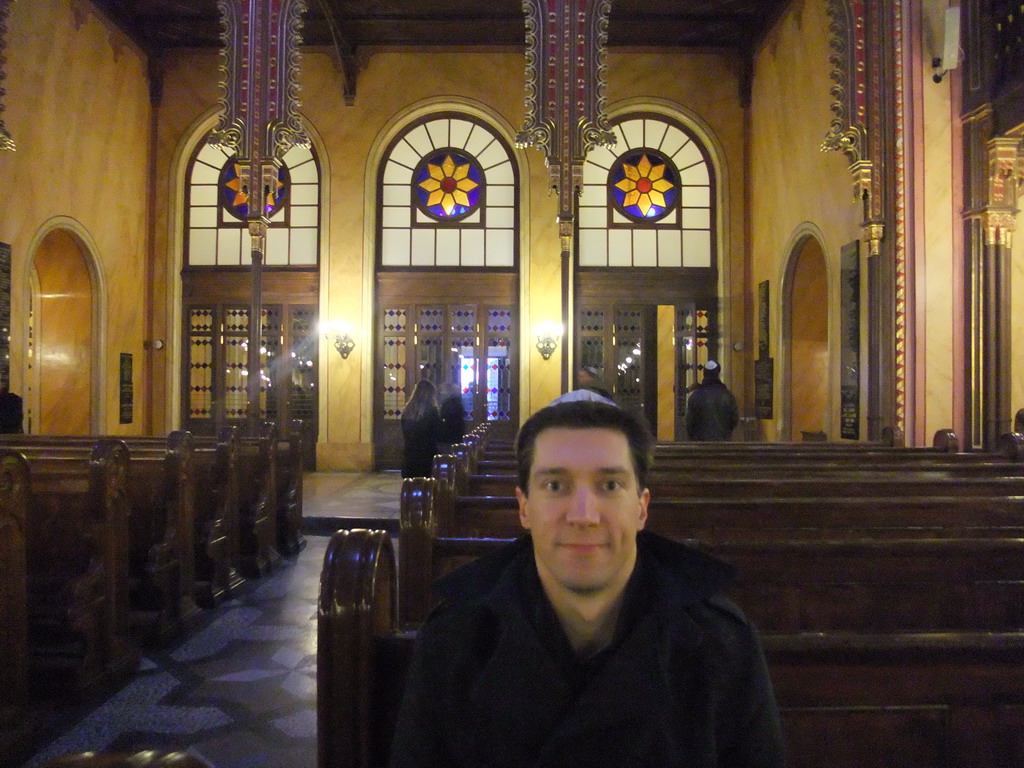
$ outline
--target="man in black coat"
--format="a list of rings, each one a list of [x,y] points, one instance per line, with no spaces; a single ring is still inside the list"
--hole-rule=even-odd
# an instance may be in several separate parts
[[[783,764],[780,723],[758,636],[739,610],[719,593],[732,577],[731,567],[690,547],[643,531],[649,500],[646,479],[653,441],[643,422],[612,405],[579,400],[543,408],[523,425],[517,444],[519,516],[529,535],[446,576],[437,587],[445,600],[421,629],[392,749],[392,768],[515,767],[587,768],[649,765],[661,768],[780,768]]]
[[[704,374],[702,384],[689,395],[686,411],[686,429],[690,440],[699,441],[728,441],[739,420],[738,405],[735,397],[720,379],[721,368],[715,360],[708,360],[704,367]]]

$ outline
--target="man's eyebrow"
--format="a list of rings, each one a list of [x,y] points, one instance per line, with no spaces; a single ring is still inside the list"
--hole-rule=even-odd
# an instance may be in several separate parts
[[[624,466],[613,466],[609,467],[600,467],[595,470],[595,474],[606,475],[631,474],[631,468]],[[538,476],[544,475],[546,476],[568,474],[571,470],[566,467],[552,467],[548,468],[538,468],[533,471],[533,475]]]

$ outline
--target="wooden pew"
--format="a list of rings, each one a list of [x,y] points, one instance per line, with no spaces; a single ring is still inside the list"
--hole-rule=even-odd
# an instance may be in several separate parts
[[[235,427],[225,427],[213,438],[197,438],[193,456],[197,491],[195,502],[195,599],[202,607],[214,607],[239,590],[246,582],[237,569],[240,561],[239,544],[239,469],[238,465],[239,437]]]
[[[0,661],[0,765],[14,765],[30,746],[31,724],[26,718],[26,702],[29,658],[28,645],[26,537],[29,482],[27,465],[23,457],[15,452],[5,449],[0,451]]]
[[[196,496],[192,436],[186,432],[173,432],[165,438],[106,438],[123,442],[130,454],[126,482],[127,497],[129,505],[129,608],[131,629],[141,639],[147,641],[165,641],[177,635],[196,618],[198,611],[194,599],[194,508]],[[5,438],[2,444],[15,447],[29,457],[74,458],[85,460],[102,437],[19,435]]]
[[[674,539],[694,539],[706,542],[751,542],[786,539],[929,538],[1024,538],[1024,496],[948,496],[920,497],[891,495],[887,496],[745,498],[735,499],[697,498],[652,498],[647,529]],[[512,538],[522,534],[515,497],[459,497],[457,513],[443,519],[433,498],[439,489],[434,479],[412,478],[403,482],[400,527],[402,622],[422,622],[434,603],[430,590],[433,580],[461,561],[459,549],[463,540]]]
[[[248,577],[258,577],[268,572],[280,562],[280,555],[276,547],[277,531],[277,426],[272,422],[263,422],[258,437],[240,437],[238,459],[239,543],[240,565],[242,572]]]
[[[1024,695],[1024,634],[1020,630],[1020,609],[1004,604],[1002,617],[1008,621],[999,631],[979,631],[950,626],[903,632],[880,629],[765,632],[763,637],[787,743],[787,764],[792,767],[885,768],[900,765],[930,768],[970,765],[974,768],[999,768],[1019,764]],[[319,768],[384,766],[415,634],[397,627],[394,584],[395,566],[389,538],[383,532],[353,531],[336,533],[325,556],[318,612],[318,654],[320,661],[318,695]],[[967,579],[980,586],[989,575],[1010,576],[1020,582],[1020,543],[1001,542],[995,547],[1014,561],[1013,570],[1001,571],[1009,562],[987,561],[995,570],[973,569]],[[822,572],[810,567],[807,597],[812,600]],[[994,613],[974,621],[968,610],[967,625],[999,626]]]
[[[27,543],[30,670],[37,682],[54,683],[58,677],[70,677],[72,691],[86,692],[103,683],[122,679],[136,670],[140,653],[129,638],[129,505],[127,497],[128,450],[122,441],[101,440],[86,458],[33,456],[28,459],[32,487],[28,510]]]
[[[303,512],[303,486],[304,458],[307,448],[305,441],[305,426],[301,420],[293,420],[287,424],[287,429],[279,438],[276,445],[277,491],[277,508],[276,517],[277,549],[283,555],[295,555],[305,547],[306,543],[301,531]]]

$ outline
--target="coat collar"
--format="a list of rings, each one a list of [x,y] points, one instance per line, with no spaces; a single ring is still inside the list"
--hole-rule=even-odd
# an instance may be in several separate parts
[[[686,608],[718,592],[732,577],[732,567],[689,546],[642,531],[638,541],[638,567],[643,568],[644,586],[654,591],[649,610],[636,621],[602,669],[577,698],[525,613],[517,581],[524,567],[534,568],[529,535],[444,577],[436,588],[450,602],[475,604],[497,617],[496,632],[469,691],[468,716],[476,722],[462,732],[475,734],[471,751],[478,756],[488,755],[495,765],[525,765],[524,758],[532,757],[542,764],[559,765],[558,756],[575,755],[575,764],[636,765],[640,755],[661,752],[654,742],[673,732],[662,723],[677,699],[685,699],[691,683],[677,676],[681,665],[696,674],[696,660],[703,633]],[[666,755],[677,754],[682,745],[660,745]],[[624,727],[631,737],[622,739]]]
[[[658,602],[672,609],[682,608],[714,595],[734,580],[735,570],[732,566],[697,549],[691,544],[673,541],[648,531],[640,531],[638,535],[638,563],[651,562],[658,577]],[[518,561],[532,560],[532,541],[528,533],[504,547],[455,570],[440,579],[434,586],[436,592],[448,601],[455,603],[466,601],[494,603],[494,596],[501,600],[508,598],[508,593],[493,594],[508,576],[509,566]]]

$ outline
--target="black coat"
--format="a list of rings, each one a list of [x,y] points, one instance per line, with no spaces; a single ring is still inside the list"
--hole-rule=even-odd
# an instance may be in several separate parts
[[[453,444],[461,442],[465,432],[465,414],[462,400],[459,395],[453,395],[442,401],[440,405],[440,415],[442,423],[442,429],[439,442]]]
[[[729,439],[739,420],[738,405],[735,397],[719,379],[706,376],[701,385],[689,395],[686,411],[686,428],[690,440],[701,441],[725,441]]]
[[[442,429],[441,418],[437,410],[433,409],[424,416],[417,419],[402,417],[401,421],[404,443],[403,464],[401,473],[403,478],[416,477],[431,477],[433,458],[436,453]]]
[[[740,611],[717,592],[732,577],[730,567],[687,546],[641,532],[638,561],[648,575],[649,603],[582,689],[576,687],[539,637],[517,584],[524,568],[535,568],[529,537],[447,576],[437,587],[447,600],[421,630],[392,749],[391,768],[515,767],[578,768],[649,766],[660,768],[780,768],[783,764],[779,718],[759,641]]]

